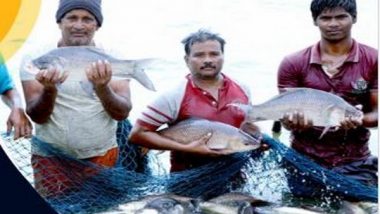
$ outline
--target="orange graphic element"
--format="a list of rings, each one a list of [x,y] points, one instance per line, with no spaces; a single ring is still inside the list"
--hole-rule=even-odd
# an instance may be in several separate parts
[[[5,0],[0,0],[0,12],[1,16],[0,25],[0,42],[1,42],[10,29],[13,24],[16,17],[19,11],[21,3],[21,0],[11,0],[13,1]]]
[[[0,0],[0,52],[6,60],[10,58],[24,43],[32,30],[39,13],[41,2],[41,0]]]

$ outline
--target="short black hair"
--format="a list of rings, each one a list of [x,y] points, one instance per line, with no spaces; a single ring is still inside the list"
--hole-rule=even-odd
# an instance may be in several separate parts
[[[226,43],[224,39],[219,36],[219,34],[209,32],[209,31],[202,29],[201,29],[196,32],[191,34],[185,38],[181,41],[184,46],[185,51],[186,55],[189,55],[190,53],[190,49],[193,44],[199,42],[203,42],[211,40],[215,40],[219,42],[221,46],[221,50],[223,54],[224,52],[224,47],[225,43]]]
[[[340,7],[347,11],[355,20],[357,15],[356,0],[313,0],[311,3],[310,9],[312,14],[313,20],[316,21],[317,17],[326,9],[332,9]]]

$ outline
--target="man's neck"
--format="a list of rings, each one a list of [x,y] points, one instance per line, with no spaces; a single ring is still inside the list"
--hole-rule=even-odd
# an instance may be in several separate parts
[[[330,42],[324,39],[323,38],[320,42],[320,50],[322,55],[327,55],[336,56],[347,55],[351,49],[353,42],[352,38],[350,37],[347,38],[338,42]]]
[[[219,90],[223,85],[223,81],[224,78],[220,73],[216,78],[212,79],[204,79],[196,78],[195,76],[191,76],[193,83],[198,87],[206,91],[216,100],[218,100],[219,96]]]
[[[223,84],[223,77],[220,73],[216,78],[212,79],[201,79],[196,77],[192,75],[191,77],[194,84],[199,87],[203,89],[218,88],[220,88]]]
[[[60,39],[57,44],[57,47],[65,47],[72,46],[74,45],[69,45],[65,43],[62,39]],[[82,46],[96,46],[94,41],[91,41],[90,44],[86,45],[79,45]]]

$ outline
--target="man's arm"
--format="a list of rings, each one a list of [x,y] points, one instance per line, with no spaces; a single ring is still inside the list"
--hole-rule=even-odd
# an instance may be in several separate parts
[[[98,61],[100,62],[93,63],[90,68],[86,71],[89,81],[93,83],[96,95],[98,96],[106,112],[114,119],[119,121],[127,118],[132,107],[132,104],[130,99],[130,95],[129,80],[111,80],[112,75],[112,71],[111,66],[107,61]]]
[[[8,90],[4,93],[3,94],[2,98],[4,102],[11,110],[10,114],[7,120],[7,131],[8,133],[12,130],[12,126],[14,129],[14,139],[25,136],[30,136],[32,133],[32,125],[31,123],[25,114],[24,109],[23,110],[21,99],[18,93],[15,89],[12,89]]]
[[[278,70],[277,83],[279,92],[282,93],[286,91],[286,88],[291,88],[300,87],[300,70],[293,64],[291,60],[286,57],[282,60]],[[289,112],[285,114],[281,120],[281,124],[288,130],[303,130],[309,128],[313,125],[311,120],[310,120],[304,116],[303,112]]]
[[[62,83],[67,77],[67,75],[60,75],[60,72],[55,69],[49,70],[41,70],[36,76],[36,80],[32,80],[22,81],[26,104],[26,111],[33,121],[39,124],[42,124],[47,122],[51,114],[52,114],[57,94],[57,89],[56,85]]]
[[[353,118],[349,117],[344,119],[340,124],[341,128],[348,130],[349,129],[354,129],[362,125],[369,128],[376,127],[377,127],[378,120],[377,95],[378,97],[377,89],[370,92],[370,98],[371,112],[368,112],[364,114],[362,118]]]
[[[162,136],[158,133],[156,131],[152,131],[136,123],[132,130],[129,138],[132,143],[140,145],[147,148],[161,150],[171,150],[178,151],[187,152],[200,155],[204,155],[215,156],[221,155],[224,153],[222,151],[218,151],[212,150],[208,148],[206,143],[210,139],[212,135],[208,134],[197,140],[190,142],[187,144],[183,144]]]
[[[376,89],[377,90],[372,90],[370,93],[370,102],[372,107],[372,111],[365,114],[364,113],[363,121],[363,125],[370,128],[373,127],[377,127],[378,125],[378,90]]]

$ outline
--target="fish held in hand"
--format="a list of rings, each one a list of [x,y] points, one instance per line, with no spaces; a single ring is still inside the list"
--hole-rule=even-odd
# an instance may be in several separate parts
[[[236,152],[240,152],[252,150],[256,149],[260,147],[260,140],[259,140],[237,128],[227,124],[219,122],[206,120],[207,119],[195,119],[191,118],[180,122],[174,125],[159,131],[161,135],[176,141],[180,143],[187,144],[196,140],[198,140],[209,133],[213,133],[207,142],[207,146],[211,149],[218,150],[222,150],[226,152],[226,154],[231,154]]]
[[[155,87],[144,71],[145,66],[155,60],[152,59],[132,60],[121,60],[113,57],[107,54],[102,50],[98,48],[90,46],[73,46],[71,47],[62,47],[54,49],[43,55],[24,64],[23,72],[21,74],[21,79],[25,80],[34,78],[34,75],[41,70],[45,69],[54,68],[58,70],[62,73],[65,72],[70,72],[67,81],[78,81],[81,85],[83,90],[90,94],[93,94],[93,87],[86,77],[85,71],[92,63],[100,60],[109,62],[112,69],[112,78],[125,79],[134,78],[145,87],[150,90],[155,91]]]
[[[228,104],[234,106],[235,106],[245,111],[247,120],[251,121],[274,120],[281,120],[286,113],[301,112],[309,119],[312,120],[314,126],[325,127],[321,137],[332,127],[339,127],[342,121],[343,121],[347,118],[354,118],[360,120],[363,118],[363,112],[351,105],[342,98],[331,93],[315,89],[307,88],[292,88],[259,105],[248,105],[236,103]]]

